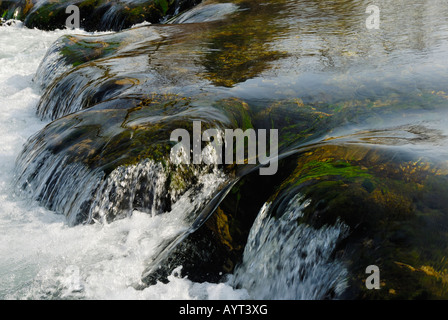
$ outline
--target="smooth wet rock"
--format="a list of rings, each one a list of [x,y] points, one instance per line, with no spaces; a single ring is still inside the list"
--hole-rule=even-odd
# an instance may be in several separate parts
[[[216,86],[230,87],[254,77],[269,68],[269,64],[281,58],[284,54],[271,48],[267,43],[281,30],[277,23],[255,24],[254,18],[247,9],[229,15],[222,21],[206,21],[202,23],[159,25],[144,26],[115,34],[94,36],[67,36],[60,39],[52,46],[38,71],[36,80],[45,90],[38,107],[40,116],[54,118],[91,106],[91,96],[94,92],[103,91],[105,82],[111,83],[121,79],[134,79],[132,87],[124,94],[139,94],[148,90],[169,91],[192,96],[204,93],[210,96]],[[267,9],[262,6],[256,9],[257,21],[264,19],[272,20]],[[196,53],[191,56],[185,55],[186,49]],[[218,93],[218,98],[229,96],[225,93]],[[123,90],[116,90],[115,96],[122,94]],[[253,30],[252,34],[244,34],[245,30]],[[236,46],[232,38],[240,39]],[[256,6],[251,1],[248,6]]]
[[[73,224],[91,221],[98,218],[96,199],[109,187],[113,190],[121,178],[126,180],[126,188],[131,188],[130,194],[117,200],[125,206],[120,210],[119,204],[116,213],[105,214],[108,221],[129,213],[135,207],[142,211],[151,210],[162,212],[168,210],[175,199],[196,183],[195,173],[206,172],[209,165],[190,166],[186,165],[173,165],[170,153],[171,147],[178,142],[170,141],[171,133],[178,128],[186,129],[193,136],[193,119],[201,122],[202,131],[208,128],[221,129],[242,126],[241,119],[235,118],[226,105],[232,105],[234,111],[244,106],[233,101],[228,102],[224,101],[213,106],[203,106],[186,97],[171,95],[152,95],[142,99],[112,99],[85,110],[61,118],[51,123],[28,142],[18,160],[18,185],[47,207],[59,213],[65,214]],[[166,191],[159,192],[156,206],[143,199],[146,193],[153,194],[151,181],[151,174],[157,174],[162,170],[167,177],[161,188]],[[79,188],[84,184],[90,187],[74,194],[68,189]],[[137,181],[141,178],[146,181],[140,186],[134,185],[131,177]],[[148,161],[152,167],[138,169]],[[230,164],[226,170],[230,172],[234,170]],[[108,180],[118,174],[112,181]],[[127,173],[128,167],[131,172]]]

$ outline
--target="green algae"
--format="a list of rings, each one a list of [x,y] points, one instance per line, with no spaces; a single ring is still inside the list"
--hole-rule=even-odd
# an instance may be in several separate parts
[[[348,180],[358,179],[360,178],[364,179],[364,183],[365,183],[374,177],[365,170],[361,169],[359,166],[355,166],[348,162],[344,161],[335,161],[328,160],[324,161],[313,161],[306,163],[302,170],[304,173],[304,177],[298,180],[295,184],[301,184],[308,180],[317,179],[328,176],[335,176],[345,181]]]
[[[65,61],[75,67],[87,62],[100,58],[104,58],[113,54],[117,51],[120,46],[120,42],[92,42],[81,39],[76,38],[72,36],[66,36],[63,40],[63,46],[60,52],[64,57]]]
[[[236,128],[240,128],[244,131],[248,129],[253,129],[254,127],[252,123],[252,119],[253,117],[252,112],[249,105],[245,102],[239,99],[232,98],[234,99],[228,99],[217,101],[213,106],[217,108],[223,110],[230,120],[232,118],[232,125]]]
[[[343,297],[349,299],[435,299],[446,298],[448,294],[446,283],[446,266],[445,258],[448,253],[446,226],[448,222],[447,210],[448,204],[441,195],[448,190],[447,184],[448,178],[445,165],[420,158],[409,160],[406,153],[399,154],[383,149],[371,150],[363,146],[335,146],[329,145],[315,148],[297,158],[297,167],[280,185],[270,198],[269,202],[277,203],[285,196],[290,197],[298,193],[304,195],[303,201],[310,201],[297,223],[306,223],[318,228],[328,225],[333,225],[339,221],[347,225],[350,231],[346,238],[340,241],[334,253],[334,258],[343,261],[350,273],[348,280],[348,288]],[[369,276],[365,272],[367,265],[377,265],[381,272],[381,290],[368,290],[365,285],[365,279]],[[283,213],[274,211],[274,215]]]
[[[132,25],[146,21],[154,23],[158,23],[168,15],[172,15],[178,6],[182,6],[183,9],[191,7],[196,4],[195,1],[182,1],[178,2],[163,0],[133,1],[121,1],[113,2],[106,0],[57,0],[59,1],[45,0],[32,10],[28,0],[25,7],[24,14],[20,19],[24,19],[26,27],[48,30],[61,29],[65,27],[65,23],[68,16],[65,12],[67,6],[72,4],[77,5],[80,10],[81,23],[81,27],[88,31],[101,31],[114,30],[116,31],[131,27]]]

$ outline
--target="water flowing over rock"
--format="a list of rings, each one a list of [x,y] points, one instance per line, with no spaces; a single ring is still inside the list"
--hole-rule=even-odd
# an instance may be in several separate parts
[[[308,149],[288,160],[297,164],[290,177],[286,178],[263,207],[252,228],[241,266],[237,267],[236,283],[254,291],[256,298],[267,298],[272,291],[279,291],[275,296],[282,298],[310,298],[315,299],[338,298],[362,299],[413,298],[444,298],[447,293],[443,288],[443,277],[445,246],[440,244],[445,242],[446,211],[448,204],[442,196],[447,185],[447,163],[437,158],[416,156],[404,137],[399,146],[392,150],[382,146],[370,147],[361,143],[335,144],[331,142]],[[381,290],[367,290],[362,280],[366,278],[366,267],[373,264],[380,268],[383,281]],[[431,132],[422,140],[431,141]]]
[[[76,1],[86,19],[81,26],[87,30],[123,30],[119,32],[62,36],[49,49],[34,78],[42,91],[36,115],[51,122],[27,142],[17,162],[17,188],[49,209],[65,215],[69,224],[106,223],[128,218],[135,210],[153,215],[179,211],[186,227],[159,246],[136,287],[143,288],[165,280],[182,265],[181,275],[198,282],[220,282],[233,273],[232,286],[246,289],[254,299],[344,299],[447,298],[446,275],[448,208],[446,197],[448,182],[448,131],[442,120],[447,116],[448,102],[446,4],[439,7],[428,5],[412,12],[419,0],[412,0],[403,8],[391,3],[384,8],[381,31],[364,29],[366,1],[275,1],[236,0],[232,1],[206,1],[190,9],[197,1]],[[271,176],[258,176],[259,163],[251,164],[247,151],[243,163],[175,165],[169,155],[176,141],[170,141],[170,133],[180,128],[193,135],[193,121],[201,121],[203,133],[206,129],[278,130],[278,172]],[[61,27],[66,1],[24,1],[14,5],[4,0],[0,7],[9,19],[20,4],[26,26],[45,28]],[[381,270],[381,290],[367,290],[365,267],[376,264]],[[411,25],[408,18],[418,14],[426,31]],[[130,27],[145,20],[154,24]]]
[[[75,5],[79,8],[80,18],[80,27],[88,31],[103,31],[112,30],[116,31],[128,28],[139,23],[145,22],[157,23],[190,8],[200,2],[195,0],[123,0],[119,1],[97,0],[21,0],[17,1],[3,1],[0,5],[0,15],[9,19],[13,18],[24,20],[25,25],[30,28],[37,28],[45,30],[64,29],[66,26],[66,21],[71,12],[67,13],[66,10],[70,5]]]
[[[18,174],[18,184],[51,209],[66,215],[73,224],[92,220],[105,211],[109,219],[120,215],[117,211],[131,212],[133,208],[158,214],[169,208],[173,200],[195,184],[201,171],[208,172],[208,168],[183,167],[170,164],[170,134],[175,128],[190,125],[187,121],[188,117],[195,119],[203,119],[204,128],[207,122],[212,126],[203,108],[191,106],[187,98],[167,96],[158,97],[154,96],[143,101],[113,101],[101,104],[84,112],[72,114],[53,122],[29,141],[17,164],[21,170]],[[111,204],[104,208],[105,197]],[[80,194],[73,193],[73,190],[81,190]],[[215,122],[217,126],[222,124]]]
[[[300,199],[296,195],[284,209],[283,216],[276,218],[272,218],[269,213],[270,205],[263,206],[253,226],[245,249],[243,263],[236,269],[236,284],[248,289],[257,299],[270,299],[273,295],[277,299],[321,299],[338,298],[343,293],[347,286],[345,282],[348,273],[341,262],[332,261],[331,257],[339,240],[344,238],[345,225],[339,223],[333,226],[316,229],[304,223],[297,225],[297,221],[302,215],[303,208],[309,204],[305,201],[298,205],[296,204]]]

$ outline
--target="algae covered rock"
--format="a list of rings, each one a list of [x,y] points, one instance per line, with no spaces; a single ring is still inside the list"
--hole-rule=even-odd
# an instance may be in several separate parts
[[[21,20],[30,12],[33,7],[39,0],[2,0],[0,3],[0,17],[4,20],[14,19]]]
[[[413,139],[403,133],[401,139],[385,141],[374,137],[379,132],[371,132],[371,143],[357,142],[345,143],[331,140],[316,145],[312,144],[295,154],[280,160],[278,176],[262,176],[252,173],[241,178],[219,205],[216,211],[202,227],[183,241],[163,263],[161,268],[145,277],[144,281],[149,285],[164,279],[178,266],[182,264],[181,274],[195,281],[221,281],[225,273],[234,273],[234,286],[246,288],[254,298],[264,299],[274,295],[281,299],[438,299],[447,297],[446,282],[446,257],[448,249],[445,231],[448,225],[448,203],[443,196],[447,191],[448,165],[440,154],[427,155],[408,148],[414,138],[429,143],[439,134],[423,128],[407,128],[416,135]],[[379,266],[381,283],[379,290],[366,288],[366,268],[371,265]],[[369,135],[364,131],[360,137]]]
[[[187,59],[184,53],[185,47],[185,36],[189,37],[194,30],[189,26],[147,26],[124,31],[119,33],[96,36],[67,36],[60,39],[50,48],[34,79],[45,90],[38,106],[38,113],[43,117],[57,118],[72,112],[87,108],[113,96],[133,95],[140,96],[157,90],[162,94],[167,92],[188,92],[193,90],[198,92],[200,79],[194,74],[195,60]],[[169,64],[164,63],[167,59],[171,60]]]
[[[142,0],[124,1],[90,0],[23,0],[19,1],[3,1],[0,4],[0,16],[6,19],[14,19],[24,20],[26,27],[47,30],[64,29],[66,26],[66,20],[72,13],[70,10],[66,12],[67,6],[74,5],[79,8],[80,18],[80,27],[88,31],[101,31],[112,30],[116,31],[131,27],[131,26],[145,21],[153,23],[157,23],[191,7],[200,2],[195,0]]]
[[[193,120],[201,122],[201,130],[231,128],[241,126],[240,120],[220,105],[234,105],[234,112],[239,105],[235,102],[224,102],[205,107],[189,98],[175,95],[160,95],[155,94],[142,98],[112,99],[85,110],[64,117],[54,121],[28,141],[18,161],[18,185],[46,206],[55,211],[67,215],[72,224],[93,221],[98,213],[98,205],[94,202],[100,197],[104,197],[104,188],[108,188],[115,193],[121,179],[126,180],[123,185],[129,195],[122,196],[116,201],[123,202],[124,210],[119,204],[116,211],[105,216],[111,219],[130,212],[133,208],[158,212],[169,210],[172,202],[198,181],[195,175],[207,172],[218,166],[205,164],[194,166],[182,165],[176,166],[172,160],[171,149],[178,141],[170,141],[172,132],[179,128],[186,129],[193,137]],[[232,165],[222,166],[222,169],[231,173],[234,169]],[[146,201],[138,197],[145,197],[145,192],[151,196],[151,200]],[[79,194],[72,194],[70,190],[80,188]],[[152,185],[160,179],[164,181],[160,186]],[[159,188],[157,193],[144,188]],[[148,174],[154,174],[162,176],[151,178]],[[206,142],[202,141],[202,147],[205,151]],[[146,183],[135,183],[142,178]],[[88,189],[81,188],[84,184],[89,185]],[[157,206],[151,203],[157,199]],[[193,150],[187,150],[188,155]]]
[[[258,171],[247,174],[237,181],[232,180],[231,189],[219,203],[216,209],[205,222],[194,232],[185,237],[182,242],[167,255],[159,260],[156,268],[151,268],[142,279],[143,285],[151,285],[159,281],[166,282],[168,277],[177,267],[182,266],[179,275],[196,282],[214,282],[218,283],[226,279],[227,275],[233,273],[236,267],[240,264],[250,231],[258,214],[259,210],[281,183],[295,167],[290,162],[280,161],[278,174],[271,176],[258,175]]]
[[[271,196],[257,218],[247,244],[242,264],[237,269],[236,284],[254,290],[265,286],[267,291],[283,290],[293,297],[314,297],[318,299],[336,298],[351,299],[418,299],[425,298],[438,299],[447,297],[446,282],[446,256],[448,252],[446,229],[448,225],[448,203],[443,195],[447,192],[448,173],[446,161],[426,155],[419,155],[404,148],[397,148],[393,151],[380,146],[368,146],[360,144],[329,144],[313,147],[284,161],[294,162],[298,165]],[[379,290],[368,290],[365,284],[367,277],[366,268],[371,265],[379,266],[381,285]],[[257,270],[250,271],[249,260],[252,265],[271,265],[261,278]],[[311,282],[315,273],[320,273],[327,284]],[[258,260],[268,257],[259,253],[271,252],[270,264]],[[314,238],[302,239],[307,234],[316,234]],[[283,278],[279,278],[275,270],[282,270]],[[283,243],[279,249],[274,241]],[[290,248],[298,248],[289,253]]]
[[[281,25],[270,12],[269,6],[263,6],[258,3],[252,1],[238,2],[240,10],[230,18],[226,24],[220,25],[208,34],[209,42],[209,49],[204,57],[203,64],[205,68],[204,77],[217,86],[232,87],[254,77],[269,68],[270,63],[280,59],[286,57],[287,53],[274,48],[269,44],[275,37],[281,33]]]

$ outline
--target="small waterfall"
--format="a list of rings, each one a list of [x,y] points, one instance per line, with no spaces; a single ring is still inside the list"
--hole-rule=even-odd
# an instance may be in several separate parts
[[[194,222],[202,207],[206,206],[208,202],[217,190],[228,183],[228,179],[221,169],[210,165],[194,166],[172,165],[167,159],[165,163],[144,159],[133,165],[124,165],[116,167],[107,175],[102,167],[96,168],[90,168],[84,164],[77,162],[73,162],[73,158],[63,154],[53,154],[38,142],[31,140],[25,148],[18,160],[16,177],[16,183],[20,193],[25,193],[31,199],[40,201],[44,206],[58,213],[64,214],[67,218],[69,225],[75,225],[81,223],[90,223],[94,221],[108,222],[131,215],[133,210],[144,212],[154,215],[172,210],[172,206],[184,196],[184,210],[188,217],[188,222]]]
[[[61,75],[70,69],[70,64],[64,60],[64,56],[60,53],[65,44],[63,39],[66,37],[59,37],[50,47],[47,51],[37,70],[33,80],[43,91],[48,88],[53,81]]]
[[[153,91],[162,84],[159,78],[167,78],[158,67],[158,59],[164,60],[167,53],[159,53],[163,39],[173,39],[179,34],[186,32],[184,26],[173,26],[183,24],[216,21],[237,10],[237,6],[230,3],[221,4],[205,4],[184,13],[168,22],[169,26],[157,25],[141,26],[115,33],[105,33],[87,34],[83,31],[77,31],[78,34],[61,37],[49,48],[36,73],[34,81],[44,91],[37,107],[37,113],[39,117],[53,120],[119,96],[134,94],[141,95],[141,91]],[[177,71],[171,82],[177,83],[179,75]],[[104,19],[116,18],[115,14],[105,15]],[[163,87],[169,87],[173,84],[164,84]],[[176,6],[182,7],[182,0]],[[188,83],[184,83],[181,87],[186,87]],[[182,61],[183,69],[186,61]],[[110,10],[115,10],[113,5]]]
[[[127,74],[120,76],[108,72],[113,68],[109,64],[115,65],[114,59],[96,63],[98,59],[103,59],[116,53],[120,55],[120,64],[131,65],[140,62],[132,53],[138,43],[142,41],[142,46],[154,40],[160,39],[160,34],[153,28],[138,28],[113,34],[99,35],[92,37],[82,35],[61,37],[49,48],[37,71],[33,80],[44,91],[37,107],[37,113],[39,117],[54,120],[66,115],[89,107],[118,95],[128,88],[138,84],[139,80]],[[132,38],[136,43],[126,46],[126,38]],[[83,67],[85,63],[90,64],[88,69]],[[144,63],[140,68],[144,69]]]
[[[341,223],[316,229],[304,223],[297,222],[303,215],[302,210],[310,203],[303,201],[301,195],[296,195],[289,202],[286,208],[280,217],[272,216],[270,203],[265,203],[255,221],[249,235],[242,262],[235,270],[235,286],[247,289],[253,299],[303,299],[308,300],[337,298],[346,288],[345,278],[348,274],[342,263],[332,259],[332,255],[338,241],[345,237],[347,226]]]
[[[108,220],[112,217],[118,217],[121,215],[130,215],[134,209],[154,215],[162,212],[165,189],[165,185],[167,181],[167,176],[162,165],[149,160],[145,160],[138,164],[129,166],[121,166],[114,170],[102,184],[93,202],[91,209],[90,216]],[[143,184],[147,184],[146,188],[142,189]],[[172,200],[176,197],[170,197]]]

